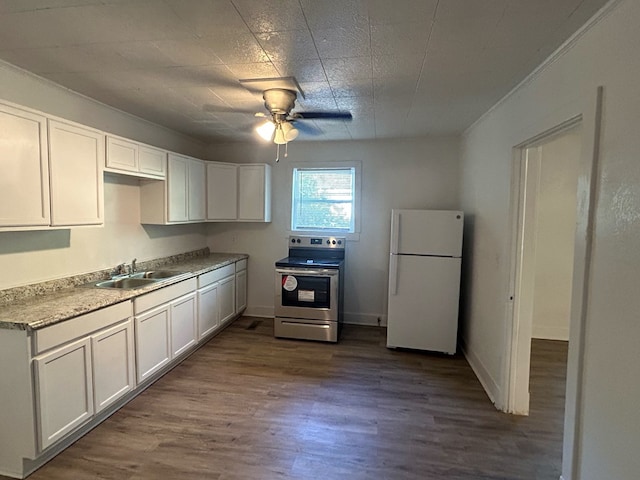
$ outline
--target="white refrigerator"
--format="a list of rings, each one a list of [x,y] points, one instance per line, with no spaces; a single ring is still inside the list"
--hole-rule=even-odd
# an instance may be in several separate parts
[[[387,338],[387,347],[392,348],[398,347],[455,354],[457,341],[460,278],[463,226],[463,212],[438,210],[392,210],[391,229]]]

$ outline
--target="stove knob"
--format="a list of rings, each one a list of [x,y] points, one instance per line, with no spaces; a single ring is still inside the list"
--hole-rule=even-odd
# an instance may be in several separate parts
[[[326,243],[328,245],[331,243],[330,240],[327,240]]]
[[[332,244],[335,245],[336,244],[336,240],[334,240],[336,239],[332,240]]]
[[[339,239],[337,243],[339,244],[337,245],[339,245],[343,244],[342,243],[341,239],[340,241]]]
[[[291,241],[291,243],[295,243],[296,241],[296,240],[292,238]]]
[[[299,237],[296,241],[298,244],[301,243],[301,239]]]

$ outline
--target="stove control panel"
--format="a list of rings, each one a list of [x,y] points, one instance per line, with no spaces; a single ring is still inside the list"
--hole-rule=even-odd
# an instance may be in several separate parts
[[[337,237],[329,236],[331,237],[319,236],[289,236],[289,248],[321,248],[325,249],[329,248],[334,249],[345,249],[346,239],[343,237]]]

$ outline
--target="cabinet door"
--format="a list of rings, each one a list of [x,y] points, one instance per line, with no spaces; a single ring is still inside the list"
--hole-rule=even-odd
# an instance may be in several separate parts
[[[197,335],[196,318],[196,293],[194,292],[171,302],[171,336],[172,358],[177,356],[186,351],[196,344]]]
[[[45,117],[0,104],[0,227],[25,226],[48,226],[50,222],[50,206],[47,137]]]
[[[219,307],[220,317],[220,324],[222,324],[234,317],[235,313],[235,274],[220,280],[218,290]]]
[[[43,450],[91,418],[93,414],[92,377],[90,346],[90,338],[85,338],[37,357],[34,360],[37,390],[37,402],[39,449]]]
[[[167,155],[166,151],[146,146],[140,145],[139,148],[139,169],[140,173],[159,178],[165,178],[166,174],[166,161]]]
[[[247,271],[243,270],[236,273],[235,278],[235,288],[236,300],[235,313],[239,313],[245,309],[247,304]]]
[[[167,220],[170,222],[183,222],[188,221],[188,165],[189,159],[175,154],[168,154],[168,161],[167,196]]]
[[[239,206],[238,219],[241,221],[270,221],[270,174],[269,165],[240,165],[238,168],[238,183],[239,189],[238,202]]]
[[[203,288],[198,291],[198,336],[199,340],[214,332],[218,326],[219,322],[218,288],[218,283],[216,282]]]
[[[99,225],[103,223],[103,165],[105,156],[104,137],[100,132],[49,119],[49,138],[51,205],[51,224],[55,226],[90,225]]]
[[[117,400],[135,387],[135,376],[134,367],[135,363],[133,341],[133,324],[131,320],[127,321],[103,331],[91,337],[95,413],[99,412]]]
[[[107,136],[106,167],[133,172],[138,172],[138,145],[134,142],[128,141],[123,139]]]
[[[237,165],[209,162],[207,166],[206,178],[207,182],[207,220],[236,220],[238,212],[238,179],[238,169]]]
[[[169,305],[165,305],[156,309],[148,311],[136,316],[135,321],[135,338],[137,358],[137,382],[140,383],[160,369],[170,361],[171,355],[170,340],[169,309]]]
[[[188,201],[188,217],[190,221],[204,221],[206,216],[206,201],[205,197],[206,183],[206,172],[204,162],[192,158],[189,162]]]

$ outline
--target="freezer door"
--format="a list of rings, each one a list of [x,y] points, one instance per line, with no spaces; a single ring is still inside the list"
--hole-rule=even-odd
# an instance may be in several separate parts
[[[400,254],[427,255],[460,257],[462,249],[463,215],[462,211],[428,210],[392,210],[391,231],[391,253]]]
[[[453,355],[456,351],[458,320],[458,312],[461,258],[426,257],[398,255],[391,259],[395,264],[395,279],[391,277],[390,282],[395,281],[395,285],[389,285],[387,340],[387,347],[399,347],[448,353]]]

